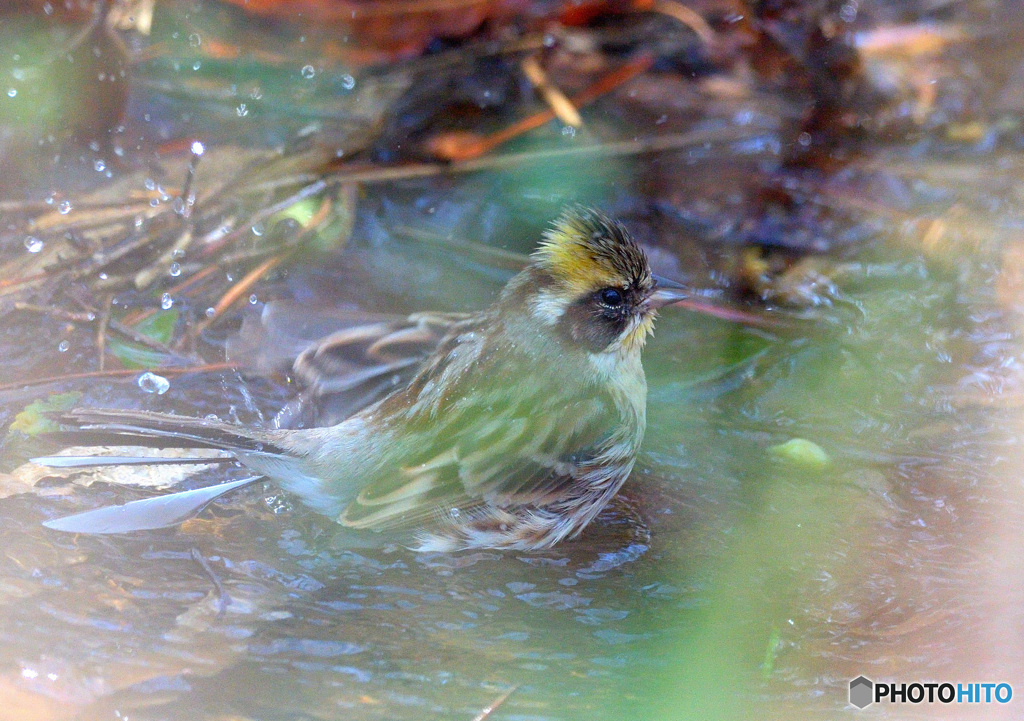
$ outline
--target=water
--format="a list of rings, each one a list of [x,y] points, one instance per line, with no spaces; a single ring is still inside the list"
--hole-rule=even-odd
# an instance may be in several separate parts
[[[1024,160],[1012,147],[946,156],[917,147],[867,148],[864,159],[832,178],[786,177],[809,188],[807,199],[837,212],[805,226],[839,248],[816,266],[794,266],[789,293],[814,309],[804,320],[776,311],[777,326],[761,329],[678,309],[666,310],[644,355],[650,386],[648,436],[625,493],[580,538],[543,553],[422,554],[348,534],[269,483],[227,497],[181,528],[109,537],[64,535],[41,527],[44,520],[154,494],[168,478],[139,471],[148,488],[127,487],[87,474],[45,479],[12,472],[30,456],[53,450],[12,432],[0,447],[0,694],[10,719],[470,719],[504,696],[492,719],[835,718],[845,712],[848,680],[862,674],[878,680],[1018,681],[1022,676],[1019,546],[1024,505],[1019,444],[1022,402],[1018,192]],[[580,200],[620,213],[650,246],[657,269],[717,295],[735,257],[727,247],[693,240],[724,225],[746,201],[742,179],[775,171],[736,155],[666,156],[659,161],[603,160],[580,167],[535,166],[508,173],[379,186],[362,198],[354,237],[346,248],[291,262],[287,275],[260,284],[239,313],[260,313],[264,299],[293,300],[311,311],[340,306],[370,311],[465,310],[488,304],[510,270],[402,237],[393,229],[407,226],[523,252],[564,204]],[[272,417],[295,391],[283,378],[224,372],[167,377],[141,372],[119,379],[79,379],[0,392],[0,417],[7,425],[31,402],[73,390],[78,405],[140,408],[257,422]],[[95,370],[91,325],[67,331],[63,319],[21,313],[0,328],[0,384]],[[935,710],[875,707],[875,717],[900,718]],[[236,471],[212,468],[185,483],[222,482]],[[725,114],[746,126],[759,120],[731,106]],[[296,80],[307,84],[317,72],[308,65]],[[669,125],[659,108],[651,125]]]
[[[856,324],[820,322],[767,333],[700,315],[666,310],[645,356],[651,388],[649,437],[627,492],[582,538],[545,553],[418,555],[399,547],[353,547],[334,524],[294,503],[279,506],[280,492],[271,486],[230,498],[180,529],[120,537],[68,536],[42,529],[40,520],[141,496],[118,486],[54,487],[2,500],[0,592],[5,608],[0,655],[9,670],[0,685],[45,719],[74,708],[80,718],[308,717],[313,718],[468,718],[513,687],[501,710],[512,717],[552,719],[617,718],[640,709],[645,717],[687,717],[680,709],[701,708],[702,717],[735,717],[760,707],[766,717],[830,716],[845,705],[845,683],[857,675],[914,679],[980,678],[987,667],[1004,679],[1017,642],[998,633],[999,624],[1018,617],[1001,601],[1003,551],[1019,531],[1020,489],[1012,474],[1016,413],[999,407],[1018,385],[1018,330],[981,279],[992,268],[968,258],[970,282],[889,248],[874,248],[849,259],[842,298],[860,312]],[[227,408],[229,387],[196,377],[184,384],[146,383],[173,406],[195,415]],[[351,285],[332,285],[334,295],[360,297],[359,276],[404,255],[393,248],[356,254]],[[770,449],[793,439],[812,441],[828,456],[825,465],[781,461]],[[288,391],[255,384],[254,402],[271,416]],[[125,385],[113,383],[92,404],[138,403]],[[289,283],[315,287],[322,268],[299,266]],[[428,288],[445,308],[451,273],[434,278]],[[431,263],[404,257],[421,274]]]
[[[147,393],[153,393],[161,395],[168,391],[170,387],[170,383],[167,378],[148,371],[139,376],[137,383],[140,389]]]

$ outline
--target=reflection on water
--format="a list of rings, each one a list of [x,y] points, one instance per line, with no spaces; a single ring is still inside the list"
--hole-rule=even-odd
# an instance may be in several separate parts
[[[1012,681],[1021,677],[1019,543],[1024,500],[1018,443],[1022,397],[1017,199],[1024,161],[1012,152],[921,163],[912,149],[880,151],[832,179],[796,177],[837,215],[821,224],[846,251],[793,280],[794,292],[821,304],[812,314],[779,313],[780,324],[764,330],[678,310],[665,312],[645,356],[650,385],[649,428],[644,450],[627,490],[581,538],[544,553],[418,554],[346,535],[269,484],[229,498],[178,529],[109,537],[66,536],[41,527],[45,519],[145,496],[149,491],[110,483],[29,482],[8,473],[39,448],[13,433],[4,441],[0,485],[0,695],[4,719],[470,719],[497,701],[496,719],[833,717],[845,707],[848,679]],[[763,171],[742,147],[726,162],[673,156],[655,167],[627,160],[382,186],[362,202],[350,249],[299,260],[282,276],[261,286],[255,314],[268,297],[322,310],[337,305],[369,311],[477,309],[489,301],[511,271],[403,238],[394,228],[411,226],[522,253],[564,202],[578,199],[620,211],[650,245],[656,266],[701,288],[714,288],[724,262],[679,229],[706,230],[736,202],[726,181]],[[0,396],[0,418],[9,423],[24,406],[53,392],[79,390],[81,405],[137,407],[258,422],[273,415],[295,392],[285,381],[226,372],[173,377],[165,394],[146,394],[133,378],[8,390]],[[57,320],[18,318],[2,329],[1,382],[86,368],[91,334],[82,329],[65,333]],[[666,220],[629,191],[634,181],[655,185],[678,175],[674,189],[687,199],[707,193]],[[793,439],[814,443],[815,455],[789,455]],[[942,224],[921,234],[919,219]]]

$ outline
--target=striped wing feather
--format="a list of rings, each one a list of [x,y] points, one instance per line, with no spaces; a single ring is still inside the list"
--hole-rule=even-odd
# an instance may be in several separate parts
[[[546,413],[545,403],[534,398],[500,408],[485,400],[449,421],[441,431],[430,434],[434,441],[423,444],[422,451],[397,473],[384,473],[372,480],[347,507],[338,521],[352,527],[388,530],[421,526],[470,513],[484,505],[510,509],[525,506],[540,506],[580,480],[580,470],[600,452],[612,432],[614,412],[608,399],[594,396]]]
[[[470,318],[469,314],[447,313],[419,313],[403,318],[382,318],[343,329],[311,344],[295,359],[292,370],[296,380],[303,390],[299,397],[287,405],[278,418],[281,427],[309,427],[334,425],[407,384],[420,370],[423,363],[453,327]]]

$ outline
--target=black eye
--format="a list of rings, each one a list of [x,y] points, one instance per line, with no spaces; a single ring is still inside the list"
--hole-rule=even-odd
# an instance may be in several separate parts
[[[612,307],[617,307],[623,304],[623,298],[622,294],[618,289],[612,288],[607,288],[600,291],[600,299],[603,304]]]

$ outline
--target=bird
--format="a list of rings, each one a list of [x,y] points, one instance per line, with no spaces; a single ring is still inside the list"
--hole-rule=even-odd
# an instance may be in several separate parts
[[[372,324],[342,332],[342,346],[357,340],[388,362],[347,384],[347,388],[399,372],[403,383],[376,401],[332,426],[304,428],[252,428],[215,419],[130,410],[74,409],[59,417],[61,423],[83,432],[113,437],[125,446],[140,441],[169,448],[214,447],[255,475],[241,480],[100,509],[44,523],[54,529],[78,532],[114,532],[171,525],[195,514],[219,494],[268,478],[344,527],[399,534],[413,550],[443,552],[475,549],[538,551],[579,535],[620,490],[632,471],[646,428],[647,389],[641,354],[660,308],[687,298],[683,285],[654,275],[645,252],[623,224],[594,209],[570,207],[550,225],[524,269],[509,280],[491,307],[473,313],[413,315],[400,324]],[[54,456],[32,459],[41,464],[69,467],[127,463],[211,463],[209,458],[186,459],[179,454],[171,458]],[[315,380],[340,340],[329,338],[300,355],[295,368]]]

